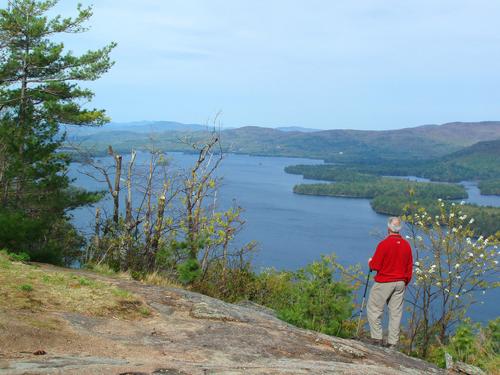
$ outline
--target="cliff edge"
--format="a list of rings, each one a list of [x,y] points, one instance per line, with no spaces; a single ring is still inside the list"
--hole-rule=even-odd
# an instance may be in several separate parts
[[[437,374],[445,372],[428,363],[391,350],[296,328],[276,318],[269,312],[251,304],[235,305],[181,289],[146,285],[136,281],[102,275],[83,270],[68,270],[46,265],[27,265],[3,260],[0,264],[0,342],[0,374],[191,374],[195,375],[218,374]]]

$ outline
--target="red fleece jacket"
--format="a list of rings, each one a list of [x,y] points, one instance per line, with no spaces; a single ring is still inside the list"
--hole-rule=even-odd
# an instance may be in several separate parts
[[[375,277],[375,281],[382,283],[386,282],[403,281],[407,284],[409,283],[412,277],[412,270],[413,262],[412,251],[409,243],[398,234],[391,234],[380,242],[371,261],[369,263],[370,270],[376,270],[377,274]]]

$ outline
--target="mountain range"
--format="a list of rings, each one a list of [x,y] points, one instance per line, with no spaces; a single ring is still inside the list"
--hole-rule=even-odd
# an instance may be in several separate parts
[[[306,132],[301,128],[286,128],[278,129],[250,126],[221,130],[221,139],[223,147],[226,152],[271,156],[303,157],[321,159],[328,162],[351,163],[375,163],[394,160],[426,160],[443,157],[460,151],[479,142],[490,141],[500,139],[500,121],[486,121],[482,122],[456,122],[439,125],[426,125],[395,130],[360,130],[338,129]],[[193,150],[190,146],[179,142],[180,138],[189,137],[191,141],[201,140],[207,136],[207,132],[211,131],[210,127],[196,124],[183,124],[175,122],[163,121],[157,122],[112,123],[100,128],[68,129],[69,140],[94,149],[98,152],[104,151],[111,142],[115,150],[122,152],[129,152],[131,148],[142,149],[153,142],[157,148],[167,151],[186,151]]]

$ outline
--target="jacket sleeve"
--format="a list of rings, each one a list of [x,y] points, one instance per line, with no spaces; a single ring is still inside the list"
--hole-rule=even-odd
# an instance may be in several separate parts
[[[410,282],[412,278],[413,264],[413,260],[412,251],[410,246],[408,246],[409,253],[409,257],[406,272],[406,284],[407,286]]]
[[[369,263],[369,267],[371,271],[372,270],[379,271],[380,270],[382,266],[385,249],[382,241],[377,247],[372,259]]]

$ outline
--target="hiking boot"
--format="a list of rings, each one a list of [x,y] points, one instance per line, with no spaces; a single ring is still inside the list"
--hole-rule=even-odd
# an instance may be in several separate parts
[[[382,339],[378,339],[370,338],[366,340],[368,341],[367,342],[372,345],[377,346],[383,346],[383,342]]]
[[[384,347],[389,349],[392,350],[397,350],[398,348],[397,344],[390,344],[388,343],[384,345]]]

